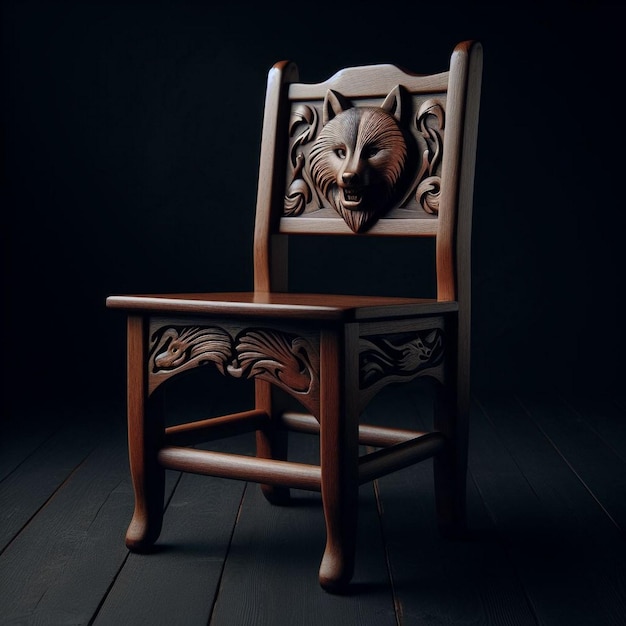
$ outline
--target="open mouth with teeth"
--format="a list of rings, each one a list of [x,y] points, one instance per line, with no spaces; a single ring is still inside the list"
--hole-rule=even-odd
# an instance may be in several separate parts
[[[345,208],[351,210],[359,210],[362,200],[362,194],[359,190],[352,188],[343,188],[343,201],[342,203]]]

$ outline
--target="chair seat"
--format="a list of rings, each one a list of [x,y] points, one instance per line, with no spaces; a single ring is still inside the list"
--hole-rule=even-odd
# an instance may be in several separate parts
[[[233,315],[315,320],[360,321],[411,316],[439,314],[458,311],[458,304],[453,301],[438,301],[433,299],[372,296],[298,293],[257,292],[241,292],[131,295],[116,295],[107,297],[107,307],[128,310],[189,314]]]

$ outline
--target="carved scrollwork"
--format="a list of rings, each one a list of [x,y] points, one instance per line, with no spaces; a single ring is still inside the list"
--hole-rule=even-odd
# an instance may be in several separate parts
[[[276,384],[296,394],[308,394],[318,383],[318,375],[319,359],[312,345],[305,338],[273,330],[260,329],[246,331],[237,338],[236,345],[236,352],[239,371],[246,372],[247,378],[256,377]],[[229,371],[232,375],[237,375],[237,369],[234,365]]]
[[[361,337],[359,362],[360,370],[360,389],[366,389],[387,379],[392,380],[413,378],[426,373],[435,368],[443,362],[444,348],[444,338],[442,329],[436,328],[430,330],[408,333],[368,337]]]
[[[290,154],[290,159],[293,172],[290,184],[285,195],[284,216],[297,216],[301,214],[313,197],[313,187],[305,168],[306,160],[300,146],[311,141],[316,136],[318,125],[318,114],[315,108],[302,104],[293,108],[289,127],[290,137],[299,131],[293,143]]]
[[[229,334],[219,327],[172,327],[161,328],[152,338],[152,345],[150,354],[151,372],[171,372],[205,364],[210,362],[214,362],[220,372],[224,373],[224,364],[228,362],[232,353],[232,340]]]
[[[414,124],[427,145],[422,154],[422,164],[416,179],[416,183],[412,190],[407,197],[407,201],[414,195],[415,199],[425,212],[432,214],[437,214],[439,210],[439,205],[441,178],[438,172],[442,157],[445,121],[445,112],[441,103],[435,99],[429,99],[422,103],[416,114]],[[402,204],[406,205],[406,201]]]
[[[149,371],[152,376],[161,376],[164,380],[170,376],[190,368],[213,363],[222,374],[238,378],[259,378],[275,384],[291,394],[297,396],[313,394],[319,384],[319,354],[312,343],[299,335],[266,328],[248,328],[234,334],[219,326],[188,326],[164,325],[153,332],[149,357]]]

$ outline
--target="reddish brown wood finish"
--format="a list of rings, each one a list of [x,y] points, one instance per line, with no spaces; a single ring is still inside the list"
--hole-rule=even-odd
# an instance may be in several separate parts
[[[437,517],[442,533],[458,537],[464,530],[469,391],[471,217],[482,59],[481,44],[464,41],[454,49],[449,70],[433,75],[416,75],[390,65],[351,67],[318,84],[299,83],[297,66],[290,62],[277,63],[269,72],[263,128],[254,240],[254,292],[115,295],[107,298],[107,306],[128,312],[128,418],[130,463],[135,495],[135,511],[125,540],[130,550],[145,551],[157,540],[162,524],[164,469],[258,482],[270,503],[287,503],[291,488],[321,490],[327,536],[319,573],[320,585],[330,592],[344,591],[354,570],[359,485],[429,458],[434,458]],[[365,237],[385,235],[436,238],[437,299],[288,293],[288,239],[318,233]],[[255,380],[255,406],[248,411],[164,428],[156,390],[184,371],[201,366],[211,366],[226,377]],[[366,405],[385,385],[429,376],[436,390],[434,430],[420,433],[358,423]],[[257,457],[211,452],[189,446],[252,430],[256,431]],[[320,465],[304,465],[288,459],[288,431],[307,432],[320,438]],[[373,446],[379,449],[359,456],[359,445]],[[387,142],[375,128],[385,128],[392,140]],[[362,183],[365,179],[382,181],[379,188]],[[293,412],[293,399],[308,412]],[[367,220],[349,213],[368,210]],[[359,137],[368,135],[372,142],[361,146]],[[350,127],[365,129],[351,136]]]
[[[164,470],[157,460],[158,450],[162,444],[163,428],[163,417],[159,406],[154,403],[148,408],[148,390],[146,364],[146,330],[144,317],[129,316],[127,325],[128,343],[128,395],[127,399],[129,454],[130,467],[135,495],[135,510],[126,535],[126,545],[133,551],[141,552],[149,550],[160,534],[163,516]]]
[[[320,569],[320,584],[329,591],[341,589],[351,579],[354,567],[358,497],[358,403],[357,399],[358,381],[358,327],[354,324],[347,324],[340,330],[322,330],[321,352],[320,417],[320,462],[322,473],[322,495],[327,534],[327,543]]]
[[[110,296],[107,300],[108,307],[139,311],[172,313],[221,315],[240,315],[279,318],[329,320],[370,320],[379,318],[420,316],[431,313],[436,314],[458,310],[457,302],[440,302],[432,299],[360,296],[329,294],[310,294],[251,292],[234,292],[228,293],[145,295]]]

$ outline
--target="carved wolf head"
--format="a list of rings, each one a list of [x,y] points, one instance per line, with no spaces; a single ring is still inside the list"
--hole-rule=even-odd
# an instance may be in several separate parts
[[[404,169],[407,157],[407,146],[404,134],[399,123],[401,111],[400,88],[396,87],[386,98],[380,107],[367,106],[354,107],[343,99],[339,93],[329,90],[326,95],[322,110],[323,127],[311,149],[310,156],[311,175],[316,186],[354,232],[364,232],[388,209]]]

